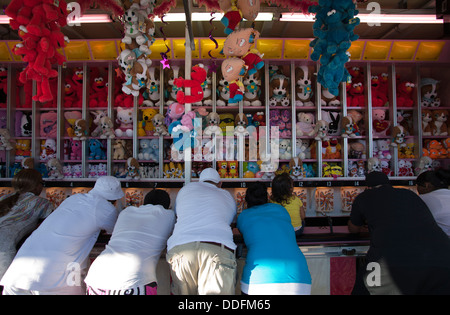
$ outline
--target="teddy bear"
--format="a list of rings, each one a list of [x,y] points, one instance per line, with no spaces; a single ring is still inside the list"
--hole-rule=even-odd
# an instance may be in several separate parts
[[[250,75],[255,73],[265,65],[262,59],[262,55],[255,49],[251,48],[259,37],[259,32],[252,28],[241,28],[243,29],[238,29],[229,34],[225,40],[222,52],[227,57],[238,57],[243,60],[245,65],[246,65],[248,74]],[[221,74],[224,74],[223,70]]]
[[[440,81],[430,78],[423,78],[421,81],[420,85],[421,91],[421,106],[424,107],[439,107],[441,102],[441,101],[437,94],[438,91],[440,86]]]
[[[408,176],[414,176],[414,171],[413,173],[412,165],[411,161],[401,159],[401,160],[398,161],[398,176],[403,176],[401,177]]]
[[[435,110],[432,112],[433,116],[433,119],[431,127],[433,136],[447,136],[448,134],[448,127],[446,122],[448,118],[448,112],[447,110],[439,109],[440,110]]]
[[[119,125],[119,126],[115,131],[115,135],[118,137],[132,137],[133,135],[133,109],[131,108],[126,108],[118,107],[117,110],[117,114],[116,121]]]
[[[368,159],[367,167],[367,171],[368,173],[376,171],[377,172],[381,172],[382,169],[381,164],[381,160],[376,157],[372,157]]]
[[[70,156],[70,160],[81,160],[82,156],[82,144],[80,140],[75,140],[72,138],[69,143],[71,151]]]
[[[153,117],[160,111],[154,108],[146,108],[141,110],[142,118],[142,119],[139,124],[138,129],[138,136],[142,137],[146,136],[150,136],[153,135],[154,131],[154,127],[152,121]]]
[[[283,160],[287,160],[291,158],[292,156],[291,150],[292,152],[291,144],[291,140],[289,139],[281,139],[279,145],[279,158]]]
[[[141,160],[155,160],[154,156],[153,155],[153,151],[151,147],[150,139],[140,139],[139,142],[139,149],[138,158]]]
[[[428,156],[422,156],[419,161],[419,165],[416,169],[416,176],[417,176],[424,172],[433,170],[433,160]]]
[[[217,101],[217,106],[219,107],[228,106],[226,105],[232,106],[236,104],[230,103],[229,102],[229,92],[230,94],[228,81],[222,75],[218,81],[217,88],[216,87]],[[245,67],[243,71],[246,71]],[[245,86],[244,89],[245,91]]]
[[[391,156],[389,148],[389,141],[387,140],[374,140],[373,148],[373,152],[374,156],[376,156],[381,159],[391,159],[392,156]]]
[[[295,180],[302,179],[303,177],[303,163],[301,158],[297,157],[292,157],[289,163],[290,173],[291,178]]]
[[[235,117],[234,122],[235,127],[234,132],[235,135],[241,135],[239,134],[245,135],[246,133],[248,134],[247,128],[248,124],[248,120],[245,114],[241,113],[237,113]]]
[[[282,74],[276,74],[271,77],[269,84],[269,106],[276,106],[279,104],[282,106],[290,106],[290,95],[288,91],[289,89],[289,78]]]
[[[390,145],[393,146],[397,146],[402,147],[406,146],[405,141],[406,133],[403,126],[399,125],[397,125],[393,127],[392,134],[392,140]]]
[[[352,137],[356,137],[358,132],[357,126],[357,124],[355,129],[355,125],[353,121],[353,117],[348,115],[346,116],[344,116],[342,120],[342,134],[341,136],[345,138]]]
[[[165,136],[169,135],[166,125],[164,123],[164,116],[162,115],[163,114],[157,113],[153,116],[152,121],[152,122],[154,130],[153,135],[156,136]]]
[[[51,138],[49,138],[45,140],[44,148],[42,151],[40,156],[42,161],[48,161],[49,159],[56,158],[56,140]]]
[[[296,143],[295,156],[300,158],[302,160],[311,158],[311,154],[309,140],[307,139],[296,139]]]
[[[106,116],[105,116],[100,119],[100,129],[101,127],[100,134],[100,138],[103,139],[114,139],[115,137],[114,128],[113,130],[114,125],[113,122],[110,117]]]
[[[362,143],[357,141],[352,141],[354,142],[349,142],[348,147],[348,158],[351,159],[365,159],[366,155],[365,154],[365,144]]]
[[[298,137],[305,136],[313,136],[315,124],[314,123],[314,114],[310,113],[301,112],[297,114],[298,120],[296,124],[296,134]]]
[[[259,72],[255,72],[254,74],[248,75],[244,78],[243,83],[245,88],[244,97],[244,106],[262,106],[262,103],[260,99],[261,91],[261,81]]]
[[[56,112],[52,111],[48,112],[45,112],[41,113],[40,118],[40,136],[43,137],[47,137],[56,138],[57,134],[57,118],[58,116]]]
[[[164,96],[167,100],[166,101],[166,105],[170,105],[175,102],[176,102],[176,97],[178,92],[181,88],[177,87],[174,83],[174,79],[184,76],[184,67],[176,65],[174,65],[164,72]]]
[[[143,96],[144,97],[143,106],[153,107],[154,106],[159,106],[160,104],[160,79],[159,68],[155,67],[148,67],[147,72],[147,84],[146,89]]]
[[[191,104],[199,102],[203,99],[203,93],[202,84],[205,82],[207,74],[206,70],[200,65],[196,65],[192,67],[191,74],[191,79],[187,80],[181,77],[175,78],[172,83],[177,87],[181,89],[177,91],[176,98],[177,102],[181,104],[187,103]],[[186,95],[181,88],[190,88],[190,95]]]
[[[89,142],[89,152],[90,150],[89,159],[92,160],[104,160],[106,159],[106,155],[103,149],[104,147],[102,143],[102,142],[97,139],[90,139]]]
[[[125,158],[125,140],[121,139],[115,139],[113,143],[113,160],[124,160]]]
[[[295,69],[295,78],[296,82],[295,87],[295,92],[296,98],[295,105],[298,106],[312,107],[314,104],[312,100],[313,95],[311,72],[308,66],[301,66]]]
[[[60,179],[64,178],[63,167],[59,160],[56,158],[52,158],[48,160],[47,164],[48,174],[48,178],[51,179]]]
[[[399,84],[398,83],[396,96],[397,100],[397,106],[400,107],[413,107],[414,102],[413,99],[413,95],[415,84],[411,82],[406,81]]]
[[[140,170],[140,165],[138,161],[135,158],[131,157],[127,159],[126,167],[127,165],[127,174],[126,179],[139,179],[140,177],[139,168]]]
[[[77,119],[74,124],[73,129],[74,136],[73,139],[76,140],[86,140],[89,134],[89,131],[88,126],[86,120],[82,119]]]
[[[11,150],[14,148],[11,144],[12,140],[8,129],[3,128],[1,129],[0,130],[0,150]]]
[[[390,123],[386,118],[386,111],[383,109],[375,109],[372,111],[373,115],[373,136],[378,137],[386,137],[388,134]]]
[[[245,63],[242,59],[236,58],[226,58],[222,63],[221,68],[222,74],[224,78],[228,83],[228,87],[229,95],[228,104],[233,104],[243,100],[243,97],[245,90],[243,83],[238,79],[244,76],[246,71]]]
[[[424,109],[423,111],[422,109],[422,135],[425,136],[430,136],[432,135],[432,131],[433,119],[434,118],[431,110]]]
[[[222,134],[222,130],[219,126],[220,121],[220,117],[218,113],[216,112],[212,112],[207,115],[206,120],[206,127],[203,133],[207,136],[211,136],[213,134],[221,136]],[[248,117],[247,119],[247,125],[248,123]]]
[[[329,140],[328,134],[329,124],[324,120],[318,120],[314,128],[314,132],[313,133],[315,140],[321,140],[325,141]]]

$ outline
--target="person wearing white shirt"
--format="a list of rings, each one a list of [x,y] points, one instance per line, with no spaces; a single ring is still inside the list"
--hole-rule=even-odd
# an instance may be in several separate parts
[[[122,210],[118,218],[111,237],[103,252],[96,258],[90,267],[85,280],[88,295],[157,295],[157,284],[156,269],[161,253],[165,249],[167,240],[171,233],[175,222],[175,215],[173,210],[168,210],[170,205],[170,197],[166,191],[154,189],[145,196],[143,205],[139,207],[130,206]]]
[[[221,180],[217,171],[212,168],[207,168],[200,173],[199,182],[192,182],[183,187],[178,193],[175,204],[175,211],[177,218],[172,236],[168,239],[166,260],[170,264],[172,281],[171,292],[176,295],[189,295],[224,294],[231,295],[235,293],[236,273],[236,260],[234,252],[236,248],[233,238],[231,224],[236,215],[236,202],[229,192],[221,188]]]
[[[115,177],[104,176],[97,179],[93,189],[86,194],[76,194],[66,199],[27,239],[21,247],[10,266],[1,280],[0,284],[4,286],[4,295],[22,295],[26,294],[37,295],[49,295],[76,294],[81,295],[85,293],[82,277],[83,273],[87,266],[87,259],[96,241],[101,230],[111,233],[114,227],[117,217],[117,209],[112,203],[124,196],[120,183]]]
[[[439,169],[435,171],[427,171],[420,174],[417,178],[416,185],[417,183],[417,189],[422,200],[426,203],[437,223],[446,234],[450,237],[450,190],[448,189],[450,185],[450,171],[448,170]]]

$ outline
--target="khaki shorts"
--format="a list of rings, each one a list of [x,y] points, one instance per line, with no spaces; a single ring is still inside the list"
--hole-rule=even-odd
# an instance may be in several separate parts
[[[234,295],[236,282],[237,269],[237,265],[234,253],[224,247],[213,244],[198,242],[193,242],[173,247],[166,255],[166,259],[171,267],[171,293],[175,295]]]

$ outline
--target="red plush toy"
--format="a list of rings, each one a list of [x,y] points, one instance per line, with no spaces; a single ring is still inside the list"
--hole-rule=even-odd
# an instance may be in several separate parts
[[[365,105],[364,86],[362,82],[358,82],[360,83],[352,83],[352,85],[349,91],[349,95],[347,97],[347,106],[350,107],[364,107]]]
[[[90,92],[89,99],[89,107],[93,108],[98,107],[107,107],[107,90],[108,88],[106,82],[101,74],[97,68],[91,69],[91,86],[92,88]]]
[[[206,80],[207,74],[206,70],[202,67],[198,65],[192,67],[191,76],[191,80],[187,80],[181,77],[174,79],[174,83],[177,87],[181,88],[182,87],[186,87],[190,88],[190,95],[185,95],[184,91],[180,90],[177,93],[176,98],[178,103],[182,104],[189,103],[191,104],[199,102],[203,99],[203,90],[201,84]]]
[[[381,107],[385,105],[387,103],[388,99],[387,93],[384,92],[381,83],[381,78],[378,77],[380,76],[372,76],[371,81],[372,106],[375,107]]]
[[[53,100],[53,95],[49,81],[52,78],[57,77],[57,71],[52,69],[52,64],[56,64],[62,65],[65,61],[65,57],[58,52],[57,49],[65,46],[66,39],[59,29],[67,24],[67,3],[63,0],[56,1],[52,0],[13,0],[8,6],[5,11],[12,19],[11,27],[19,30],[19,34],[22,38],[23,42],[17,45],[13,50],[14,54],[22,55],[23,60],[28,63],[26,68],[21,73],[19,77],[20,81],[24,83],[29,80],[33,80],[37,82],[37,93],[33,96],[33,100],[43,103]]]
[[[397,90],[397,106],[400,107],[412,107],[414,103],[412,95],[414,90],[414,83],[413,83],[406,81],[398,85]]]

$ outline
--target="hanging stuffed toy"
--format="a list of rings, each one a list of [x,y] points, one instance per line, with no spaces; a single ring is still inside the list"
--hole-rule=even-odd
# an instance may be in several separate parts
[[[192,67],[191,76],[191,80],[187,80],[181,77],[175,78],[173,82],[176,87],[181,88],[190,88],[190,95],[186,95],[184,91],[180,89],[176,95],[176,99],[178,103],[183,104],[187,103],[191,104],[199,102],[203,99],[203,90],[202,85],[206,79],[207,73],[205,69],[201,65],[197,65]]]
[[[31,0],[27,1],[19,0],[14,0],[8,6],[5,11],[7,15],[12,18],[10,24],[12,28],[19,31],[19,35],[24,40],[13,48],[13,52],[18,55],[21,55],[23,60],[27,62],[27,66],[22,72],[19,78],[22,83],[32,80],[37,81],[37,88],[36,95],[33,96],[33,100],[43,103],[53,100],[53,95],[50,87],[49,80],[57,76],[57,71],[51,68],[55,64],[61,65],[66,61],[65,57],[56,50],[65,46],[68,38],[63,35],[60,29],[67,24],[67,3],[63,0],[58,1],[42,0]]]
[[[339,95],[339,86],[340,82],[348,82],[349,74],[345,67],[345,63],[349,61],[349,56],[347,52],[351,45],[351,42],[357,40],[358,36],[353,33],[354,28],[360,23],[359,18],[354,17],[358,12],[355,5],[352,0],[329,0],[327,1],[320,1],[318,5],[309,7],[309,13],[316,13],[316,21],[313,26],[314,36],[316,37],[309,45],[315,49],[311,56],[312,61],[318,61],[320,58],[321,66],[318,75],[318,81],[324,88],[328,88],[329,92],[334,95]]]
[[[222,64],[221,69],[224,79],[228,82],[229,94],[229,98],[228,103],[236,103],[243,100],[243,96],[245,91],[245,87],[239,79],[239,78],[244,76],[246,72],[246,68],[245,63],[242,59],[236,58],[229,58],[224,60]]]
[[[243,18],[251,22],[255,20],[259,12],[260,8],[260,0],[218,0],[220,10],[224,12],[224,16],[221,20],[221,22],[225,27],[224,31],[227,35],[231,33],[236,29],[237,25],[241,22]]]
[[[251,48],[259,37],[259,32],[252,28],[246,28],[244,29],[236,30],[229,35],[224,42],[223,53],[226,57],[238,57],[244,60],[245,64],[248,69],[248,76],[255,73],[264,66],[264,62],[262,60],[263,55],[258,50]]]

